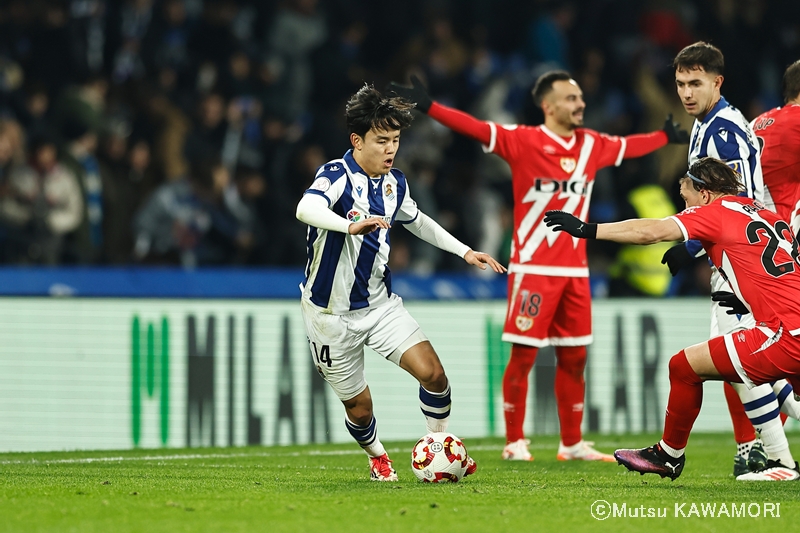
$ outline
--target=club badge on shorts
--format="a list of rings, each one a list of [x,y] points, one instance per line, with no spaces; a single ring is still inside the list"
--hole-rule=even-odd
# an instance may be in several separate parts
[[[523,331],[523,332],[529,330],[532,326],[534,322],[534,319],[528,316],[518,315],[515,320],[515,324],[518,330]]]
[[[576,166],[576,159],[569,157],[561,157],[560,162],[561,168],[567,173],[571,174],[575,170]]]

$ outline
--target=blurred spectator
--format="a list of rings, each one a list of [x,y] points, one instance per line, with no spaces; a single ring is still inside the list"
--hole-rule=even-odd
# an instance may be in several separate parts
[[[80,228],[70,236],[67,243],[65,261],[85,264],[102,262],[104,258],[102,253],[104,244],[104,227],[103,182],[101,178],[99,161],[96,156],[98,137],[86,124],[77,119],[69,119],[62,128],[62,136],[66,142],[62,161],[64,166],[76,176],[81,187],[85,209]]]
[[[153,18],[153,0],[126,0],[122,3],[116,2],[110,2],[108,19],[109,33],[107,41],[109,52],[106,54],[111,56],[111,79],[117,83],[122,83],[132,79],[141,79],[145,74],[145,66],[142,54],[142,44]]]
[[[134,242],[132,230],[134,215],[157,186],[157,178],[152,166],[150,145],[146,138],[133,136],[129,137],[113,132],[105,138],[100,152],[101,176],[103,180],[104,226],[104,256],[109,264],[127,264],[133,259]]]
[[[192,165],[192,170],[188,178],[165,184],[158,188],[136,215],[134,220],[135,238],[134,257],[139,261],[151,264],[179,264],[187,269],[202,265],[224,264],[240,251],[249,249],[252,245],[252,235],[241,228],[236,218],[227,211],[224,204],[224,192],[230,183],[230,176],[226,168],[217,160],[200,160]]]
[[[266,103],[267,110],[289,121],[294,121],[307,112],[314,79],[310,58],[312,52],[326,41],[328,31],[325,18],[318,9],[317,0],[286,0],[278,11],[268,32],[265,64],[272,82],[272,87]]]
[[[223,97],[216,92],[203,96],[198,107],[197,113],[193,126],[189,131],[185,141],[184,154],[188,162],[192,164],[203,158],[208,158],[210,154],[221,154],[225,140],[227,127],[225,119],[226,109],[226,103]]]
[[[29,150],[29,162],[14,168],[8,178],[7,193],[0,203],[0,214],[8,231],[5,254],[11,262],[55,265],[60,261],[66,235],[77,229],[83,220],[84,208],[80,185],[75,175],[58,162],[56,142],[50,138],[41,136],[31,140]]]
[[[102,130],[105,118],[106,96],[108,92],[108,81],[100,75],[93,75],[79,84],[67,88],[56,103],[55,114],[56,127],[60,129],[68,122],[76,121],[81,123],[97,135]]]

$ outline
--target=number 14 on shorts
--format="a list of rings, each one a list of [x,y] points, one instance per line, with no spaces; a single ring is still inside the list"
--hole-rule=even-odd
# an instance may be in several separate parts
[[[329,368],[331,367],[332,363],[330,355],[330,345],[323,345],[318,348],[315,342],[312,341],[311,344],[314,355],[315,360],[318,365],[325,364]]]

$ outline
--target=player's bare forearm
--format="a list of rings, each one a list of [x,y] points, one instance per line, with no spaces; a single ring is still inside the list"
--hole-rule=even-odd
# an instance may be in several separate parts
[[[480,142],[485,145],[489,144],[491,140],[491,128],[488,123],[459,110],[445,106],[437,102],[433,102],[428,112],[431,117],[447,127],[458,133],[472,138]]]
[[[672,219],[667,218],[663,219],[634,219],[612,223],[598,224],[596,238],[626,244],[653,244],[658,242],[683,240],[683,236],[678,224]]]

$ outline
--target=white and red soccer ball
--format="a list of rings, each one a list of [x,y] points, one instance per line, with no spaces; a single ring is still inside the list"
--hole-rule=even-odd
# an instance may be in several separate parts
[[[467,469],[468,459],[467,450],[459,438],[449,433],[440,432],[425,435],[414,445],[411,455],[411,462],[412,470],[418,479],[424,482],[438,483],[449,482],[457,482],[462,479]]]

